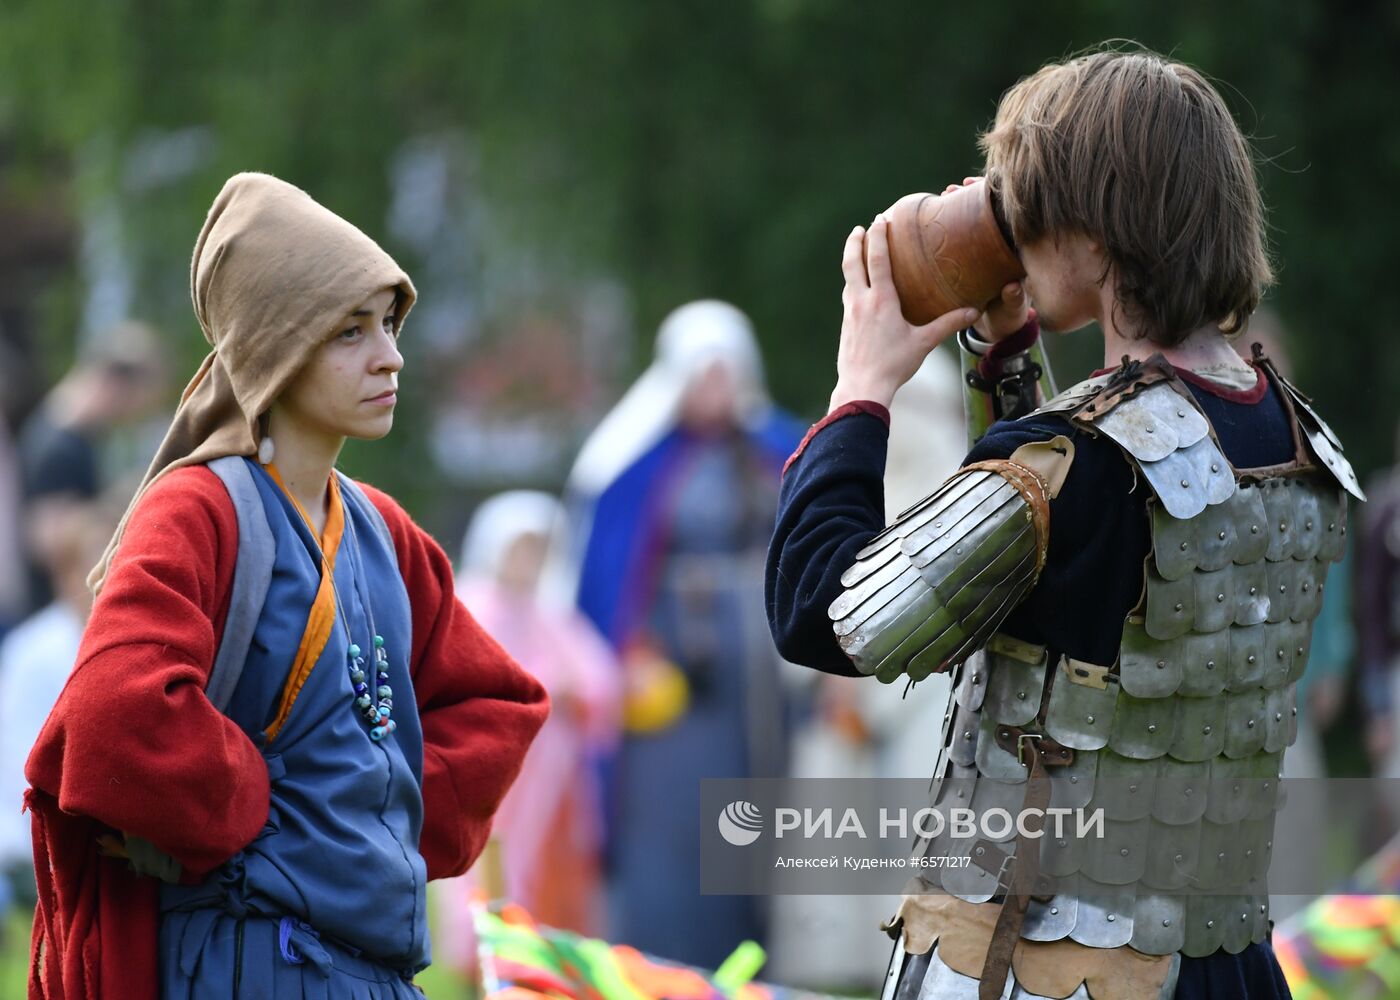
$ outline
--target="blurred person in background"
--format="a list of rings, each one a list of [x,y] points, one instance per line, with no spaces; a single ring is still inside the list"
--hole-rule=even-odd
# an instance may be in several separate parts
[[[22,498],[22,479],[18,455],[5,415],[0,412],[0,638],[29,610],[29,567],[23,543]]]
[[[793,734],[792,778],[927,780],[930,733],[940,733],[952,687],[945,675],[935,675],[908,692],[903,685],[872,685],[855,678],[808,671],[813,688],[812,708]],[[893,912],[889,898],[879,895],[792,895],[774,896],[768,976],[777,982],[810,988],[869,993],[878,986],[881,963],[889,956],[883,936],[870,933]],[[929,476],[948,476],[958,467],[967,447],[959,365],[950,349],[935,349],[894,397],[885,478],[886,523],[892,523],[901,512],[927,494]]]
[[[549,709],[545,691],[484,632],[456,597],[450,559],[391,497],[335,471],[346,439],[381,440],[392,429],[402,366],[399,333],[417,294],[407,275],[373,240],[293,186],[265,173],[231,177],[214,201],[195,246],[189,279],[194,309],[212,349],[187,388],[143,482],[90,580],[96,597],[73,672],[26,765],[38,887],[30,983],[31,997],[184,997],[304,995],[413,999],[413,976],[429,964],[426,881],[462,873],[482,850],[493,814]]]
[[[1366,718],[1366,742],[1377,778],[1400,779],[1400,744],[1395,735],[1395,708],[1400,702],[1400,429],[1396,429],[1396,464],[1377,472],[1368,486],[1369,502],[1362,508],[1360,520],[1361,540],[1357,549],[1356,621],[1359,635],[1360,695]],[[1385,796],[1386,826],[1391,832],[1400,826],[1400,794],[1392,793]],[[1395,781],[1387,781],[1383,787],[1394,785]]]
[[[153,415],[164,400],[167,376],[159,337],[151,327],[130,320],[101,333],[82,350],[75,366],[59,380],[21,427],[18,443],[24,504],[24,532],[30,564],[31,607],[43,606],[52,598],[53,549],[64,547],[63,530],[68,504],[93,500],[117,477],[134,468],[144,468],[154,452],[154,442],[117,439]]]
[[[100,556],[117,523],[116,502],[108,499],[72,502],[53,514],[51,554],[55,600],[20,623],[0,643],[0,805],[0,872],[12,891],[16,906],[33,907],[35,890],[29,820],[18,807],[28,786],[23,767],[43,724],[57,700],[73,668],[93,599],[85,578]]]
[[[611,929],[617,939],[659,956],[714,968],[744,939],[764,940],[765,923],[758,898],[700,895],[700,779],[781,775],[784,766],[787,711],[778,658],[762,616],[762,558],[774,514],[782,463],[801,436],[798,424],[769,401],[756,339],[748,316],[727,303],[707,299],[679,307],[659,327],[655,360],[586,442],[568,483],[571,512],[578,520],[575,600],[622,659],[624,740],[607,780]]]
[[[603,817],[596,762],[615,750],[619,734],[621,680],[614,654],[593,626],[571,606],[549,603],[538,587],[547,551],[564,526],[564,508],[555,497],[533,490],[503,492],[484,501],[475,512],[464,540],[456,591],[484,628],[544,686],[551,699],[552,712],[527,753],[521,774],[496,813],[491,836],[500,842],[504,887],[481,886],[477,872],[442,884],[437,894],[440,918],[435,959],[464,974],[475,968],[475,939],[469,902],[475,890],[504,891],[505,898],[521,905],[543,924],[592,936],[604,936],[602,883]]]

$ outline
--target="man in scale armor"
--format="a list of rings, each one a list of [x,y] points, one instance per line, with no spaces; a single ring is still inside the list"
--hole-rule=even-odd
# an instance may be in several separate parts
[[[1270,278],[1261,205],[1247,145],[1217,92],[1195,70],[1144,51],[1102,51],[1043,68],[1004,95],[993,126],[981,139],[990,188],[1025,273],[982,309],[957,309],[921,326],[907,322],[891,276],[887,217],[851,232],[844,254],[844,316],[832,406],[788,463],[767,571],[768,618],[787,658],[829,672],[913,683],[950,670],[955,688],[939,746],[930,735],[933,805],[1043,813],[1045,807],[1103,809],[1102,835],[1078,837],[1030,822],[1000,838],[939,836],[916,845],[918,855],[970,858],[967,867],[923,868],[887,929],[898,939],[885,987],[885,1000],[1028,998],[1287,997],[1289,992],[1269,944],[1267,875],[1284,752],[1295,736],[1294,685],[1304,670],[1329,567],[1345,550],[1347,494],[1364,499],[1337,440],[1303,394],[1282,378],[1259,349],[1244,362],[1226,339],[1243,332]],[[960,471],[883,531],[883,475],[890,399],[932,348],[955,334],[965,363],[972,449]],[[1104,334],[1105,369],[1055,396],[1038,336],[1093,324]]]

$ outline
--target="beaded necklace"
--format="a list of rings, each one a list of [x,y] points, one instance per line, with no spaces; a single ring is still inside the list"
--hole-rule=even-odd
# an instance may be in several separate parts
[[[322,571],[329,581],[333,602],[349,644],[347,648],[347,667],[353,691],[353,703],[370,727],[369,736],[377,744],[395,731],[397,723],[392,719],[393,691],[389,684],[389,661],[384,639],[375,626],[371,601],[362,589],[359,595],[369,623],[374,659],[373,669],[376,683],[372,691],[368,682],[367,665],[362,649],[352,638],[352,631],[335,579],[333,566],[326,557],[322,540],[317,537],[313,523],[304,507],[286,486],[274,465],[267,463],[264,467],[303,519],[320,559]],[[343,521],[349,536],[353,576],[358,585],[363,582],[364,572],[354,521],[348,514],[336,482],[331,478],[332,501],[340,504]]]
[[[389,664],[385,641],[374,624],[372,604],[362,592],[361,599],[368,619],[372,637],[376,685],[372,696],[368,685],[365,670],[366,663],[359,645],[351,641],[347,650],[348,669],[355,696],[355,704],[371,727],[369,735],[373,741],[379,742],[395,731],[397,725],[391,716],[393,691],[389,684]],[[349,530],[355,578],[359,581],[364,576],[354,521],[347,517],[345,522]],[[348,640],[351,635],[350,625],[332,575],[332,586],[336,605]]]

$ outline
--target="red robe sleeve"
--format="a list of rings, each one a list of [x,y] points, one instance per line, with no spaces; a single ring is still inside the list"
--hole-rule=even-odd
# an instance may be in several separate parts
[[[410,666],[424,737],[423,801],[425,818],[419,847],[431,879],[462,874],[485,846],[493,814],[518,774],[531,741],[547,717],[550,705],[542,684],[520,667],[480,626],[456,596],[451,563],[441,547],[385,493],[361,484],[388,524],[411,605],[413,639]]]
[[[39,889],[30,990],[34,997],[156,997],[157,883],[130,873],[125,861],[98,856],[95,840],[105,827],[142,837],[175,858],[193,876],[212,870],[252,840],[266,823],[270,792],[266,767],[260,753],[237,726],[208,702],[204,692],[228,604],[237,549],[237,526],[233,506],[221,482],[205,467],[173,471],[155,483],[134,512],[84,633],[74,670],[27,762]],[[36,973],[42,948],[45,973]]]

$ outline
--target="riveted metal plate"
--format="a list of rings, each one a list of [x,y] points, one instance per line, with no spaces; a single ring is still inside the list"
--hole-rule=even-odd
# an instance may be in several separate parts
[[[1304,424],[1305,437],[1312,452],[1319,462],[1320,467],[1332,475],[1340,486],[1359,501],[1365,501],[1365,495],[1355,474],[1339,447],[1334,445],[1323,433]]]
[[[1296,737],[1295,687],[1291,684],[1268,692],[1266,709],[1266,730],[1263,748],[1266,752],[1271,753],[1282,751],[1293,742]]]
[[[995,721],[1015,725],[1024,725],[1034,718],[1039,709],[1044,683],[1046,667],[1043,658],[1039,663],[1029,664],[1000,655],[989,654],[987,658],[990,674],[986,695],[981,712]]]
[[[1021,937],[1034,941],[1060,941],[1069,934],[1077,920],[1078,908],[1078,897],[1063,891],[1046,902],[1030,900],[1021,930]]]
[[[1092,751],[1080,751],[1075,753],[1072,764],[1047,768],[1051,783],[1051,802],[1053,806],[1064,808],[1080,808],[1088,805],[1094,795],[1100,754]]]
[[[1156,792],[1158,768],[1162,758],[1144,761],[1125,757],[1106,749],[1099,752],[1098,772],[1095,784],[1094,808],[1103,808],[1107,819],[1129,821],[1143,818],[1151,813]]]
[[[969,864],[942,869],[942,884],[945,890],[968,902],[981,903],[991,899],[997,888],[997,877],[979,868],[973,855],[976,838],[957,838],[949,841],[947,856],[973,858]]]
[[[1315,558],[1325,532],[1325,525],[1321,519],[1321,508],[1317,490],[1305,480],[1298,480],[1292,490],[1294,505],[1294,539],[1292,557],[1303,561]]]
[[[1270,815],[1260,819],[1242,821],[1239,826],[1241,842],[1243,846],[1245,872],[1243,877],[1248,881],[1260,881],[1266,877],[1271,854],[1275,815]]]
[[[1170,640],[1158,640],[1149,636],[1142,625],[1127,623],[1124,628],[1121,644],[1119,675],[1122,690],[1138,698],[1160,698],[1175,693],[1182,681],[1188,636],[1183,636]]]
[[[976,748],[976,766],[979,773],[992,779],[1004,782],[1016,783],[1025,782],[1027,770],[1014,755],[998,746],[995,736],[997,730],[1001,724],[992,719],[988,714],[982,712]]]
[[[1262,558],[1248,565],[1238,565],[1234,568],[1235,624],[1245,626],[1261,624],[1267,620],[1271,603],[1269,597],[1267,564]]]
[[[1205,437],[1189,447],[1173,452],[1159,461],[1142,463],[1140,467],[1166,511],[1174,517],[1184,520],[1195,517],[1209,505],[1223,503],[1235,493],[1235,478],[1229,463],[1211,438]]]
[[[985,473],[991,480],[987,492],[972,491],[960,503],[978,499],[977,503],[955,521],[936,531],[930,526],[903,538],[900,543],[901,551],[915,567],[924,568],[946,553],[960,554],[959,547],[965,547],[996,530],[1024,504],[1024,499],[1005,479],[992,473]]]
[[[839,621],[848,617],[862,620],[867,612],[887,603],[919,578],[919,572],[905,559],[901,558],[888,563],[853,586],[845,590],[829,607],[828,614],[833,621]]]
[[[1215,824],[1202,819],[1200,838],[1200,849],[1197,876],[1200,886],[1224,888],[1239,884],[1245,877],[1243,846],[1239,841],[1240,824]]]
[[[1204,761],[1221,753],[1224,745],[1225,733],[1224,698],[1194,698],[1180,697],[1175,699],[1177,708],[1175,735],[1169,750],[1170,755],[1181,761]]]
[[[1001,842],[1014,840],[1017,834],[1015,822],[1026,796],[1026,783],[1005,783],[984,776],[977,782],[973,793],[972,808],[982,824],[990,811],[997,810],[1006,813],[1006,817],[993,817],[988,827],[979,827],[980,835],[990,840]],[[1008,827],[1003,832],[1002,826]]]
[[[1299,570],[1302,564],[1291,558],[1287,558],[1282,561],[1266,563],[1267,591],[1270,601],[1270,607],[1267,620],[1273,624],[1291,619],[1295,600],[1300,593],[1301,577]]]
[[[1194,632],[1207,633],[1220,631],[1234,622],[1236,607],[1234,584],[1235,572],[1232,568],[1212,571],[1198,570],[1193,576],[1195,587],[1194,605],[1195,609],[1192,626]]]
[[[1175,581],[1167,581],[1153,570],[1147,572],[1145,630],[1153,638],[1163,640],[1175,638],[1191,630],[1195,615],[1195,585],[1191,575]]]
[[[1154,389],[1149,389],[1119,404],[1108,414],[1096,422],[1095,426],[1140,462],[1158,462],[1182,447],[1176,428],[1158,417],[1147,400],[1154,395]]]
[[[1299,588],[1292,607],[1290,617],[1294,622],[1310,622],[1316,619],[1321,609],[1325,582],[1330,564],[1326,561],[1315,559],[1308,559],[1297,564],[1297,577],[1299,581]]]
[[[1246,690],[1260,686],[1268,667],[1265,661],[1266,624],[1246,627],[1237,626],[1229,631],[1229,674],[1227,689],[1231,691]]]
[[[1251,756],[1263,749],[1268,726],[1269,694],[1262,689],[1252,689],[1229,694],[1226,699],[1226,737],[1223,752],[1226,757],[1236,759]]]
[[[1144,884],[1159,889],[1185,889],[1190,885],[1198,864],[1200,844],[1200,820],[1177,825],[1165,824],[1154,817],[1151,821],[1147,866],[1144,876]]]
[[[1195,569],[1200,557],[1199,546],[1194,528],[1194,520],[1179,520],[1173,517],[1158,503],[1152,506],[1152,528],[1153,558],[1157,571],[1162,578],[1169,580],[1180,579]]]
[[[1273,563],[1292,558],[1294,543],[1295,517],[1292,480],[1277,478],[1261,483],[1258,487],[1263,495],[1266,513],[1266,531],[1268,539],[1266,558]]]
[[[1161,758],[1157,775],[1155,796],[1152,806],[1152,815],[1164,823],[1176,826],[1195,822],[1203,815],[1208,805],[1210,761],[1186,762],[1169,756]]]
[[[1131,885],[1111,886],[1081,876],[1079,883],[1079,908],[1075,925],[1070,934],[1071,939],[1090,947],[1103,948],[1121,947],[1131,940],[1134,924],[1135,887]]]
[[[1186,899],[1180,895],[1161,893],[1145,893],[1140,890],[1134,905],[1134,932],[1129,944],[1136,950],[1145,954],[1156,955],[1172,954],[1181,948],[1185,940],[1186,912]]]
[[[1232,564],[1238,544],[1234,525],[1236,509],[1238,505],[1237,496],[1233,495],[1223,503],[1209,506],[1190,522],[1196,538],[1197,569],[1208,571],[1220,570]]]
[[[1075,409],[1098,394],[1113,377],[1111,373],[1092,377],[1068,387],[1036,409],[1037,414],[1064,412]]]
[[[1317,556],[1332,562],[1339,561],[1345,553],[1346,539],[1347,509],[1344,495],[1332,487],[1315,487],[1319,506],[1319,522],[1321,534]]]
[[[1182,950],[1187,957],[1205,957],[1217,951],[1223,942],[1226,929],[1224,915],[1234,908],[1229,905],[1229,897],[1198,895],[1186,895],[1187,917],[1186,935]]]
[[[984,651],[977,651],[960,667],[960,678],[955,695],[958,705],[971,711],[980,709],[987,689],[989,673],[988,659]]]
[[[1208,793],[1208,803],[1204,814],[1206,819],[1217,824],[1237,823],[1246,817],[1248,809],[1248,795],[1254,781],[1253,758],[1232,759],[1221,755],[1210,762]]]
[[[874,536],[857,554],[857,563],[853,565],[842,578],[842,585],[849,586],[857,582],[864,574],[852,572],[864,561],[879,554],[887,558],[887,549],[898,551],[898,540],[935,521],[943,521],[933,530],[942,531],[978,502],[974,500],[960,508],[955,506],[973,490],[983,490],[983,496],[998,487],[1002,478],[984,470],[976,470],[972,472],[955,474],[930,495],[900,514],[896,521]],[[946,514],[951,520],[943,520]]]
[[[1305,660],[1307,651],[1306,637],[1310,628],[1309,624],[1286,621],[1278,624],[1266,624],[1265,631],[1264,658],[1266,669],[1260,684],[1267,688],[1279,688],[1288,684],[1293,673],[1295,659],[1300,656]]]
[[[950,735],[949,748],[949,756],[954,764],[966,767],[975,763],[978,744],[980,719],[978,713],[958,705]]]
[[[1066,817],[1057,837],[1052,818],[1047,818],[1047,834],[1040,839],[1041,873],[1052,878],[1062,879],[1075,875],[1080,869],[1082,851],[1092,849],[1095,845],[1076,837],[1072,817]],[[1066,891],[1062,885],[1061,891]]]
[[[838,637],[843,649],[860,670],[875,673],[883,662],[912,636],[937,636],[954,624],[933,591],[916,587],[907,590],[898,603],[891,603],[873,614],[847,635]]]
[[[1222,945],[1226,951],[1232,954],[1238,954],[1254,941],[1264,939],[1259,930],[1261,922],[1266,925],[1266,897],[1251,895],[1229,896],[1228,911],[1222,915],[1225,931]]]
[[[1104,820],[1104,837],[1093,839],[1081,854],[1081,871],[1096,881],[1111,885],[1124,885],[1137,882],[1145,872],[1148,849],[1149,819],[1145,816],[1135,820]]]
[[[1117,753],[1137,759],[1150,759],[1162,756],[1167,752],[1175,736],[1176,720],[1175,698],[1139,699],[1121,692],[1115,708],[1109,745]]]
[[[1246,760],[1249,777],[1242,782],[1246,804],[1244,820],[1251,821],[1272,817],[1281,806],[1284,788],[1280,778],[1283,755],[1281,751],[1266,751]]]
[[[1231,629],[1207,633],[1191,633],[1176,640],[1185,650],[1183,658],[1183,675],[1178,694],[1188,697],[1215,697],[1225,690],[1229,676],[1229,642]]]
[[[1248,565],[1264,559],[1267,553],[1269,537],[1266,529],[1267,517],[1262,490],[1249,483],[1241,483],[1232,499],[1225,505],[1232,519],[1236,540],[1233,559],[1237,565]]]
[[[1052,689],[1045,719],[1045,731],[1063,745],[1081,751],[1097,750],[1108,743],[1120,687],[1112,677],[1107,678],[1107,686],[1102,689],[1070,682],[1063,675],[1058,677]]]

